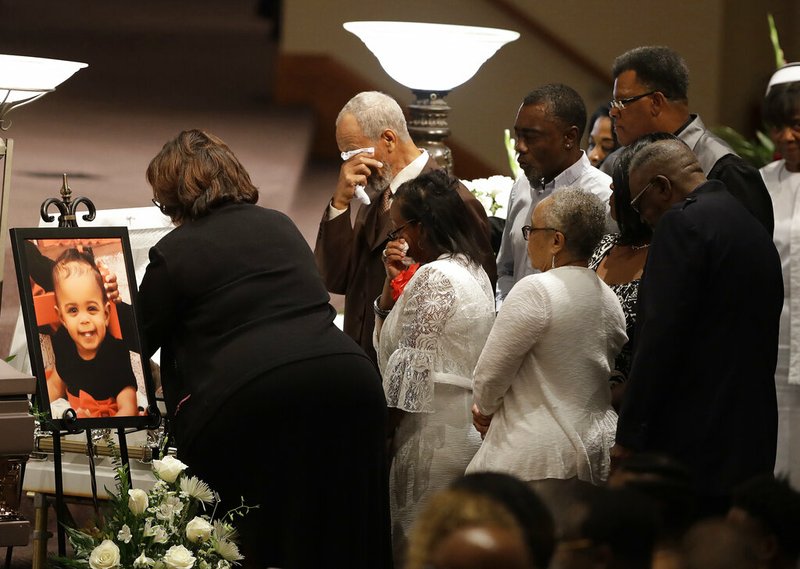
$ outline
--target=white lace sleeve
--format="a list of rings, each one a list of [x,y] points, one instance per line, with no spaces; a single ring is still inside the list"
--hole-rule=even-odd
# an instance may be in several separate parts
[[[402,332],[397,348],[390,356],[384,373],[383,384],[388,405],[409,412],[433,412],[434,383],[432,377],[444,327],[455,312],[456,294],[452,284],[445,274],[433,268],[423,266],[403,293],[407,296],[401,319]]]

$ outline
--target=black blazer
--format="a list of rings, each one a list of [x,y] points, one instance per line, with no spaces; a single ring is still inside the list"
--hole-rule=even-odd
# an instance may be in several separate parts
[[[769,233],[718,181],[707,181],[666,213],[657,224],[639,291],[636,340],[631,375],[620,413],[616,441],[635,450],[665,452],[692,468],[696,489],[704,494],[726,494],[739,483],[756,474],[773,472],[777,433],[777,411],[774,378],[783,290],[780,260]]]
[[[184,223],[164,237],[149,253],[150,259],[139,293],[148,357],[161,346],[161,373],[165,398],[179,445],[187,444],[229,396],[249,381],[280,365],[331,354],[350,353],[366,357],[363,351],[333,324],[335,314],[308,245],[291,220],[284,214],[254,205],[241,204],[225,206],[200,219]]]

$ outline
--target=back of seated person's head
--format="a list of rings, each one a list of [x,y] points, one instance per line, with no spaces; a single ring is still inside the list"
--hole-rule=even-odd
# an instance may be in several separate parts
[[[691,482],[690,472],[683,464],[666,455],[654,453],[640,453],[631,456],[621,461],[609,479],[608,484],[611,488],[629,488],[637,490],[653,499],[659,511],[660,516],[661,540],[678,540],[695,519],[695,495]]]
[[[603,568],[626,569],[650,569],[653,551],[658,531],[658,517],[655,505],[648,497],[635,490],[625,488],[611,489],[603,487],[584,486],[577,489],[567,505],[561,525],[558,544],[552,565],[553,569],[594,569]]]
[[[687,531],[682,544],[682,556],[684,569],[758,569],[762,567],[758,562],[755,550],[752,534],[744,529],[728,522],[723,519],[707,518],[698,522]]]
[[[729,521],[752,532],[757,540],[757,554],[772,567],[788,566],[795,567],[800,557],[800,493],[791,487],[786,478],[776,478],[768,474],[756,477],[744,483],[735,490],[728,516]]]
[[[451,484],[451,488],[461,490],[488,497],[501,504],[513,514],[523,533],[535,566],[539,569],[548,568],[555,546],[555,534],[553,517],[544,503],[526,483],[509,474],[493,472],[481,472],[466,475],[456,480]]]
[[[427,569],[529,569],[533,567],[525,541],[519,528],[500,527],[493,524],[480,523],[456,529],[448,535],[433,549]]]
[[[516,559],[515,563],[508,568],[534,569],[521,528],[515,517],[505,506],[488,496],[475,493],[468,490],[451,488],[438,492],[431,497],[414,524],[409,540],[405,569],[424,569],[434,567],[471,567],[475,569],[482,567],[502,567],[497,562],[501,559]],[[480,557],[482,565],[466,565],[461,555],[464,547],[472,549],[476,559]]]

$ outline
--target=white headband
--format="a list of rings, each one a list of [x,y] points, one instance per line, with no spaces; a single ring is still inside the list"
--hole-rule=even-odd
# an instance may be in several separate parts
[[[795,62],[787,64],[777,70],[770,79],[767,87],[765,95],[769,94],[770,89],[775,85],[779,84],[795,82],[800,82],[800,63]]]

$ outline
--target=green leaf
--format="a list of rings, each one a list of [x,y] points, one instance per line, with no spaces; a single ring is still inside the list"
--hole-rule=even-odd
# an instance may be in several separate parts
[[[787,63],[785,57],[784,52],[780,45],[778,32],[775,23],[774,19],[771,13],[767,14],[770,37],[774,52],[776,63],[776,68],[780,68]]]
[[[519,175],[519,165],[517,161],[517,155],[515,149],[515,140],[511,138],[510,131],[509,129],[504,129],[504,143],[506,150],[513,179],[517,179]]]
[[[712,132],[728,143],[737,154],[755,168],[760,168],[772,161],[774,150],[774,145],[770,139],[761,132],[757,132],[755,139],[749,140],[733,128],[726,126],[719,126],[711,129]]]

